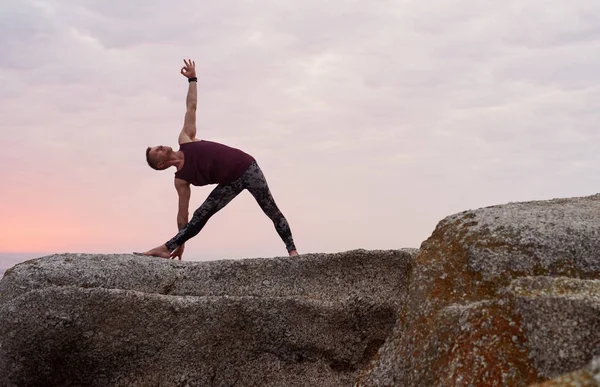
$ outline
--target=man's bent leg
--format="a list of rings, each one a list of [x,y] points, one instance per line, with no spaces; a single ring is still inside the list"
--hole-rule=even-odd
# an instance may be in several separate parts
[[[224,207],[240,193],[244,189],[239,179],[231,184],[223,185],[219,185],[212,191],[204,202],[194,213],[192,218],[187,225],[183,228],[170,240],[165,244],[170,252],[174,251],[178,247],[191,238],[197,235],[212,216]]]
[[[289,224],[284,216],[277,206],[275,201],[271,193],[265,177],[258,164],[254,163],[249,168],[242,177],[245,188],[252,194],[263,211],[273,222],[277,232],[285,244],[288,253],[296,250]]]

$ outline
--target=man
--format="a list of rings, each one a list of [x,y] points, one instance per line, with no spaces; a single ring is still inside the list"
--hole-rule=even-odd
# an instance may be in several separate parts
[[[298,255],[287,220],[278,208],[272,196],[266,180],[255,159],[250,155],[238,149],[214,142],[196,139],[197,80],[194,61],[184,59],[185,66],[181,68],[181,74],[188,78],[189,85],[186,100],[187,108],[184,119],[184,124],[178,139],[180,148],[177,152],[167,146],[148,147],[146,151],[147,163],[155,170],[165,170],[170,167],[176,167],[174,183],[179,199],[177,221],[179,232],[167,242],[146,252],[134,254],[162,257],[181,260],[185,242],[199,233],[210,217],[226,206],[234,198],[245,189],[251,193],[263,211],[273,222],[276,230],[283,241],[290,256]],[[218,184],[203,203],[194,213],[192,218],[188,223],[188,208],[191,191],[190,184],[197,186],[212,184]]]

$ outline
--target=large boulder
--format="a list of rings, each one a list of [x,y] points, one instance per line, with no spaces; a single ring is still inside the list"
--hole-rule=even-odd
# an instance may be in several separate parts
[[[547,380],[583,367],[595,356],[600,355],[600,284],[597,280],[600,276],[600,195],[587,197],[513,203],[466,211],[447,217],[439,223],[429,239],[424,242],[415,260],[407,301],[392,334],[358,378],[357,386],[525,386]]]
[[[389,334],[406,299],[409,272],[415,251],[371,251],[357,250],[338,254],[311,254],[290,258],[230,260],[207,262],[184,262],[127,255],[60,254],[28,261],[11,268],[0,282],[0,386],[259,386],[351,386],[361,368],[365,366]]]

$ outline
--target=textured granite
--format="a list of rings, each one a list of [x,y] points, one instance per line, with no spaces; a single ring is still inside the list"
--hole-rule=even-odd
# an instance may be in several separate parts
[[[600,195],[587,197],[513,203],[466,211],[443,218],[420,249],[381,251],[358,250],[337,254],[310,254],[292,258],[254,259],[202,262],[183,262],[126,255],[62,254],[29,261],[9,269],[0,282],[0,385],[13,386],[336,386],[599,386],[600,332]]]
[[[560,372],[572,371],[583,366],[599,351],[596,282],[587,282],[600,278],[600,195],[587,197],[513,203],[466,211],[446,217],[437,226],[430,237],[423,243],[415,260],[406,304],[391,335],[373,360],[359,376],[356,386],[524,386],[544,381]],[[569,287],[585,289],[578,293],[560,295],[551,290],[573,279]],[[545,289],[537,294],[531,289]]]
[[[287,258],[234,260],[207,262],[185,262],[125,255],[95,255],[67,254],[45,257],[20,264],[8,271],[0,283],[0,386],[238,386],[352,386],[358,372],[374,354],[390,333],[406,295],[409,270],[415,251],[370,251],[358,250],[337,254],[321,254]]]
[[[600,386],[600,358],[595,358],[585,367],[577,371],[557,377],[551,380],[537,384],[531,386],[533,387],[596,387]]]

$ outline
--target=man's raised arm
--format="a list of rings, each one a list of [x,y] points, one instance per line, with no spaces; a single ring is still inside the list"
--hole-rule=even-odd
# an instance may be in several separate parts
[[[196,120],[197,98],[197,80],[195,68],[195,62],[191,60],[184,60],[185,65],[181,70],[181,74],[188,78],[189,84],[186,99],[186,111],[184,119],[184,125],[179,137],[179,144],[196,140]]]

